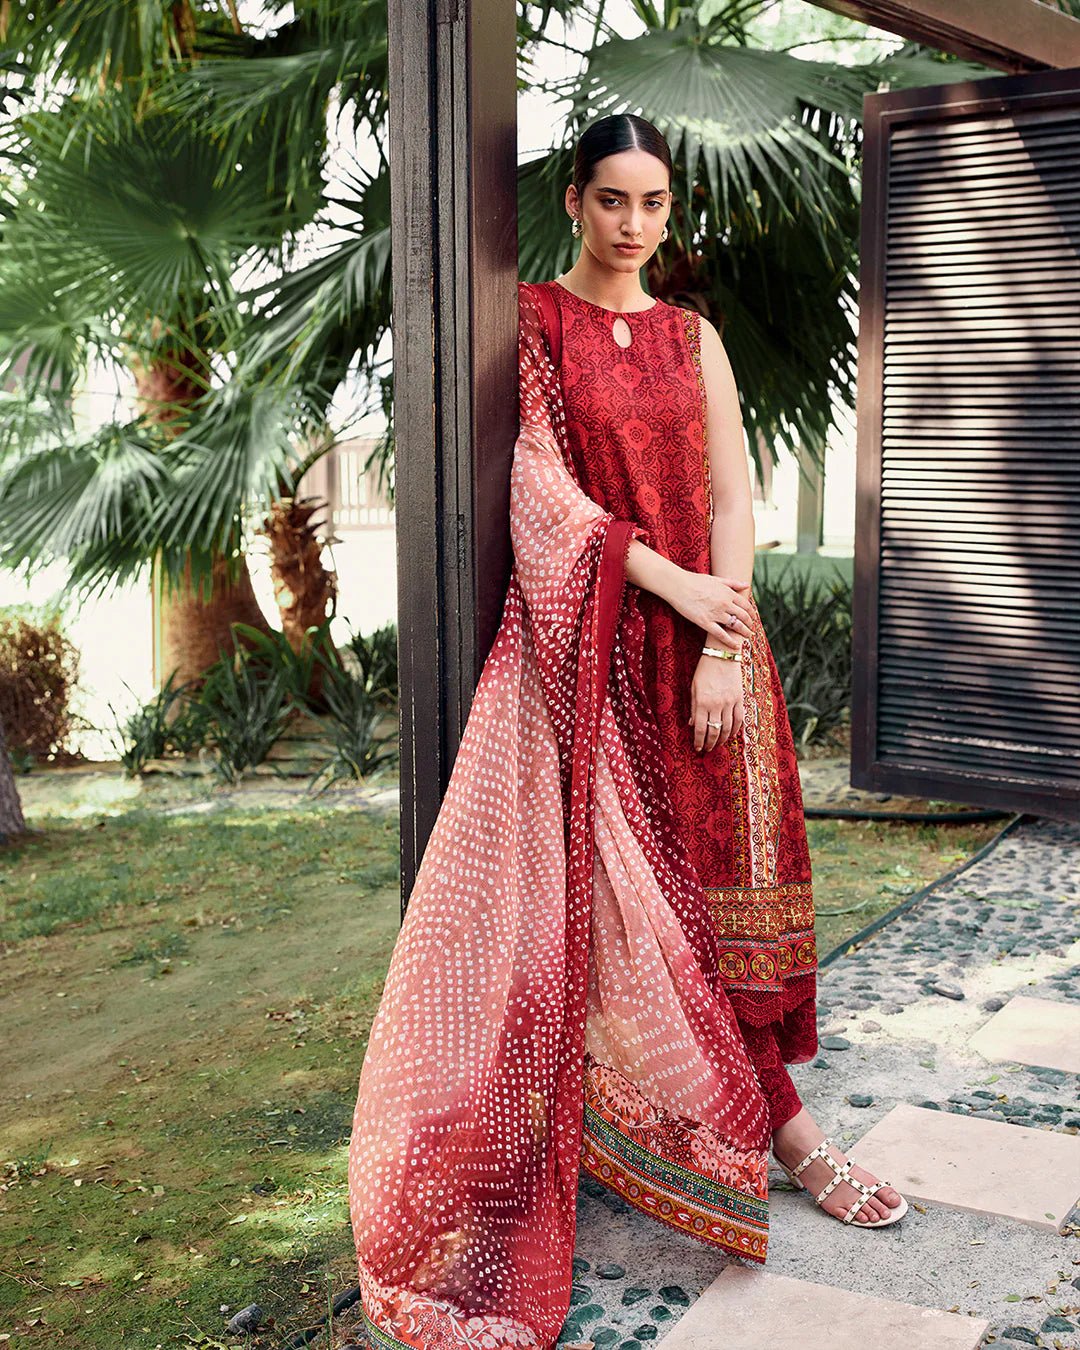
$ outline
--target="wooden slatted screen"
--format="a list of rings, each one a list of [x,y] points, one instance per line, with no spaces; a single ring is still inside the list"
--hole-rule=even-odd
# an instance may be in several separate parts
[[[1070,69],[866,97],[861,253],[852,784],[1080,820],[1080,70]]]

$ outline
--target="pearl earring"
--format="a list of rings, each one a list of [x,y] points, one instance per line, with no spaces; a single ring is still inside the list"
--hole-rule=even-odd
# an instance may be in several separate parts
[[[576,217],[572,218],[571,232],[574,237],[580,237],[582,230],[580,218]]]

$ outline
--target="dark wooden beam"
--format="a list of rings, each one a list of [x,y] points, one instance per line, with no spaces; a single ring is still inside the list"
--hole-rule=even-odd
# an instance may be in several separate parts
[[[517,423],[516,374],[517,303],[515,6],[505,0],[388,0],[391,127],[393,333],[401,769],[401,889],[404,908],[447,785],[477,681],[500,618],[511,556],[508,531],[509,469]]]
[[[918,42],[1012,73],[1080,66],[1080,21],[1037,0],[811,0],[823,7]]]

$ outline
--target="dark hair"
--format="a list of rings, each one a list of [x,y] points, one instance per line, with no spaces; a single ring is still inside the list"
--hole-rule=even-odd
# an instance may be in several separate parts
[[[667,167],[669,187],[673,171],[670,148],[665,137],[651,122],[637,115],[624,113],[605,116],[591,123],[580,136],[575,149],[573,173],[573,183],[580,199],[584,196],[585,187],[594,177],[596,164],[605,157],[629,149],[641,149],[656,156]]]

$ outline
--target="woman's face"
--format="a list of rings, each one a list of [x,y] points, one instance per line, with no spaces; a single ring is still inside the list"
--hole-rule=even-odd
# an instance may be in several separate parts
[[[659,158],[641,149],[629,149],[606,157],[595,164],[592,181],[586,186],[583,199],[579,201],[574,185],[567,188],[566,205],[571,215],[581,217],[583,245],[603,264],[619,271],[634,272],[641,268],[655,252],[671,210],[671,193],[668,187],[668,170]],[[621,245],[639,245],[636,251]]]

